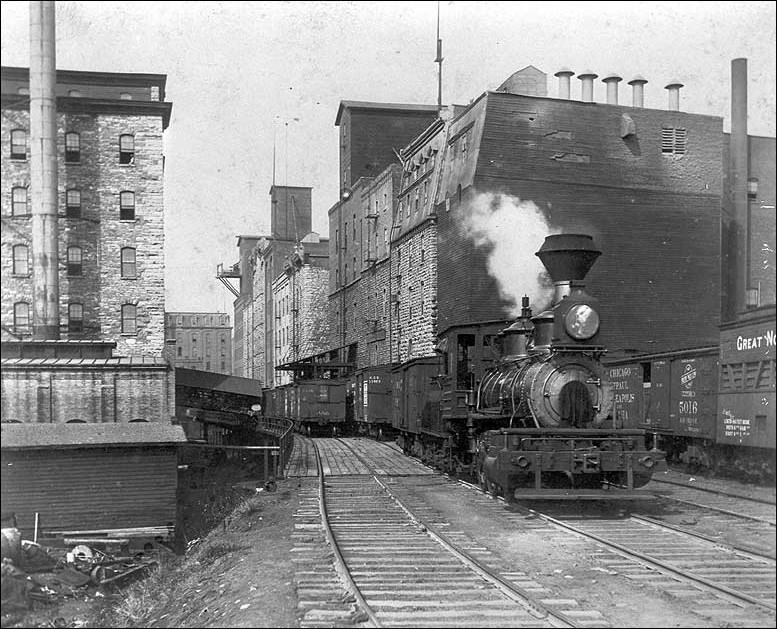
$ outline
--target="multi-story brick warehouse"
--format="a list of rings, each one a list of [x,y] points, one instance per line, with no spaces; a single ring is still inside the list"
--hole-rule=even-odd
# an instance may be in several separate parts
[[[169,123],[172,104],[164,101],[165,75],[64,71],[57,71],[56,85],[59,215],[59,312],[63,339],[114,339],[120,356],[162,356],[164,341],[164,243],[162,135]],[[27,339],[32,331],[32,262],[29,147],[29,74],[26,68],[2,67],[2,339]]]
[[[226,374],[232,374],[232,329],[229,315],[225,313],[200,312],[196,313],[184,312],[166,312],[167,359],[176,367]]]
[[[265,387],[284,382],[284,373],[277,370],[278,366],[324,350],[329,336],[324,285],[328,271],[328,240],[311,231],[312,215],[312,190],[307,187],[273,185],[270,190],[271,214],[270,234],[262,236],[238,236],[240,261],[228,269],[218,268],[217,275],[226,282],[231,278],[239,280],[239,290],[232,289],[235,295],[234,355],[233,370],[235,375],[259,380]]]

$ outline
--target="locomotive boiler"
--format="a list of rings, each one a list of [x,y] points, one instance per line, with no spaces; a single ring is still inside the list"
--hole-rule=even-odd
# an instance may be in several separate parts
[[[476,472],[483,488],[511,499],[515,497],[567,495],[596,497],[607,491],[630,491],[647,483],[653,472],[666,467],[664,452],[646,449],[646,431],[625,427],[619,419],[612,383],[607,370],[600,362],[606,348],[597,343],[601,325],[598,301],[584,290],[583,280],[600,254],[590,236],[578,234],[548,236],[537,254],[554,282],[553,306],[532,318],[528,298],[524,298],[522,315],[501,333],[503,352],[495,367],[485,373],[477,386],[468,421],[470,449],[476,452]]]

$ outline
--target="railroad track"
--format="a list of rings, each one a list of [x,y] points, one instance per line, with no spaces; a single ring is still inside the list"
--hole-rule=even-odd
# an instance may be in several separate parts
[[[318,566],[304,570],[298,579],[306,596],[321,594],[324,605],[315,606],[314,601],[305,601],[301,626],[352,626],[367,621],[371,626],[477,627],[609,627],[600,612],[580,610],[575,601],[539,598],[528,589],[546,591],[522,572],[496,573],[481,559],[491,557],[489,550],[464,539],[438,532],[446,523],[429,521],[403,504],[389,486],[389,479],[375,472],[389,466],[367,460],[356,443],[353,448],[340,440],[326,448],[315,444],[319,463],[318,496],[323,532],[328,544],[306,548]],[[353,462],[367,469],[366,473],[336,476],[327,475],[322,464],[331,449],[349,448]],[[332,587],[332,573],[325,570],[328,562],[345,586],[339,590]],[[305,499],[308,527],[313,527],[313,505],[306,494]]]
[[[775,558],[736,549],[703,535],[642,516],[634,516],[618,519],[580,516],[568,513],[550,515],[551,507],[531,508],[519,501],[514,506],[512,515],[499,508],[499,517],[505,517],[516,526],[526,526],[525,514],[533,514],[546,523],[602,545],[606,551],[593,553],[592,558],[613,572],[664,591],[671,596],[686,600],[694,613],[727,623],[731,626],[754,627],[775,627]],[[465,484],[493,500],[491,496],[474,485]]]

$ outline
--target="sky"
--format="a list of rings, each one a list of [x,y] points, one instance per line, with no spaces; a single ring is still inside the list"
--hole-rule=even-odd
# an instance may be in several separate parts
[[[437,104],[436,26],[438,2],[56,2],[57,68],[70,70],[167,74],[167,100],[173,103],[171,123],[164,135],[166,311],[232,312],[233,297],[215,277],[216,264],[231,265],[238,260],[237,235],[263,235],[269,228],[269,189],[273,180],[273,144],[276,144],[275,183],[313,187],[313,230],[328,236],[327,213],[338,197],[338,133],[334,123],[340,100]],[[683,85],[679,107],[685,111],[722,117],[725,132],[730,129],[730,62],[738,56],[749,59],[749,133],[775,137],[775,2],[442,2],[440,6],[440,34],[443,41],[443,103],[465,104],[529,64],[549,74],[548,96],[557,97],[557,80],[552,74],[565,65],[578,73],[591,69],[601,77],[612,71],[622,76],[620,104],[631,104],[627,80],[639,74],[650,81],[645,87],[645,107],[667,109],[666,84],[678,79]],[[1,43],[2,65],[29,66],[29,2],[2,1]],[[593,100],[605,101],[605,85],[597,79]],[[572,78],[572,98],[579,98],[579,80]]]

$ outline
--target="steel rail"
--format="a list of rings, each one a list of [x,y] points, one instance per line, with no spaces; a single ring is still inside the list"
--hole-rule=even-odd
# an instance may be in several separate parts
[[[592,539],[608,547],[616,549],[620,552],[635,558],[653,567],[668,571],[683,578],[691,580],[735,598],[772,611],[777,611],[776,605],[744,593],[713,582],[694,573],[677,568],[670,564],[602,537],[596,534],[587,532],[572,525],[532,509],[523,508],[546,521],[571,531],[586,538]],[[672,529],[674,527],[668,527],[663,523],[658,523],[659,527]],[[684,529],[681,533],[688,534]]]
[[[655,482],[660,483],[684,487],[689,489],[731,497],[771,505],[776,505],[777,501],[764,498],[752,497],[734,493],[729,491],[702,487],[703,486],[694,486],[677,481],[665,479],[658,479],[655,475],[650,479]]]
[[[723,514],[757,522],[767,524],[773,527],[777,526],[776,522],[763,518],[731,511],[723,508],[704,504],[671,496],[660,495],[659,498],[673,501],[693,506],[718,512]],[[767,505],[772,503],[763,503]],[[763,501],[755,501],[760,503]],[[745,498],[744,499],[749,500],[749,498]]]
[[[319,483],[319,503],[325,535],[333,551],[336,571],[346,583],[349,591],[353,595],[361,609],[369,618],[373,626],[378,628],[383,626],[365,599],[350,573],[330,525],[326,503],[324,476],[323,467],[318,446],[314,441]]]
[[[400,499],[373,471],[374,467],[349,445],[342,440],[337,439],[352,452],[356,459],[371,470],[372,477],[377,483],[407,515],[410,519],[420,527],[433,539],[479,576],[493,585],[504,595],[511,600],[526,607],[531,614],[539,619],[550,620],[555,627],[581,627],[575,621],[563,614],[552,610],[534,599],[532,595],[519,586],[513,584],[485,566],[470,554],[449,542],[445,536],[419,517],[409,508]]]

